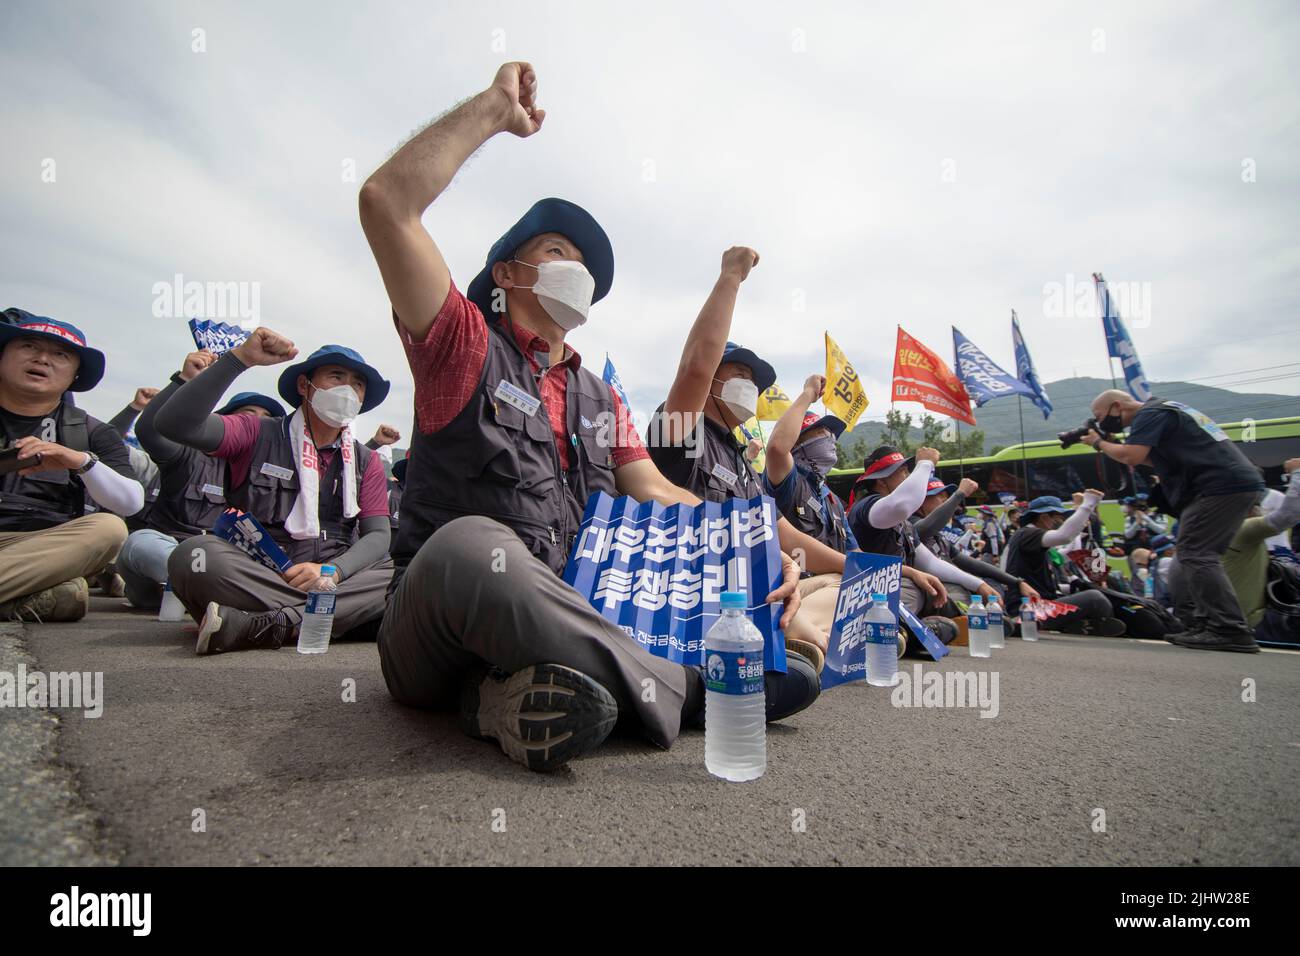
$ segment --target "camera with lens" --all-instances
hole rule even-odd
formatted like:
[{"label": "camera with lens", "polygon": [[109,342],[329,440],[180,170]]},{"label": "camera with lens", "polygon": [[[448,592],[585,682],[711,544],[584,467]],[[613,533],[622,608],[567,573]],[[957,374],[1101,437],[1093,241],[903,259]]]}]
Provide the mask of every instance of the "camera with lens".
[{"label": "camera with lens", "polygon": [[1104,438],[1109,437],[1095,418],[1089,418],[1082,426],[1059,433],[1057,437],[1062,448],[1068,448],[1080,442],[1085,435],[1091,430],[1095,430]]}]

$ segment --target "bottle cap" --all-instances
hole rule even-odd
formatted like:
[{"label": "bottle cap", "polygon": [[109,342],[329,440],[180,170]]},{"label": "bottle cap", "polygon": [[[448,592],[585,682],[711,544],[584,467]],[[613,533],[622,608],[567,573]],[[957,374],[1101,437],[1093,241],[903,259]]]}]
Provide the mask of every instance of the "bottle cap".
[{"label": "bottle cap", "polygon": [[736,609],[745,610],[747,607],[747,596],[745,592],[741,591],[726,591],[721,594],[720,603],[722,609]]},{"label": "bottle cap", "polygon": [[983,599],[982,595],[976,594],[971,596],[971,602],[972,606],[977,604],[983,607]]},{"label": "bottle cap", "polygon": [[880,593],[873,593],[871,596],[873,602],[882,603],[887,602],[887,595]]},{"label": "bottle cap", "polygon": [[321,575],[333,575],[337,572],[335,566],[328,564],[321,565]]}]

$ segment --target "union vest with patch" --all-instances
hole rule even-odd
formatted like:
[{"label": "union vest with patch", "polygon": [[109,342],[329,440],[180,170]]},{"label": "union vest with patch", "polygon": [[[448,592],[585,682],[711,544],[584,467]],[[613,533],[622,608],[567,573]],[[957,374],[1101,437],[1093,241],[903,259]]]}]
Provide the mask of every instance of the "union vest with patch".
[{"label": "union vest with patch", "polygon": [[[260,429],[253,448],[247,481],[228,495],[232,505],[256,517],[295,563],[307,562],[324,563],[351,547],[357,535],[358,517],[345,518],[343,513],[342,450],[336,449],[327,468],[320,474],[317,515],[320,532],[317,537],[310,539],[293,539],[284,527],[298,497],[300,484],[289,433],[289,417],[259,419]],[[361,485],[372,451],[354,439],[356,495],[359,503]]]},{"label": "union vest with patch", "polygon": [[869,515],[871,507],[884,496],[876,493],[855,499],[851,513],[854,519],[853,533],[860,549],[866,552],[901,558],[904,565],[913,566],[918,543],[916,531],[910,520],[884,529],[878,529],[870,524]]},{"label": "union vest with patch", "polygon": [[601,491],[616,497],[613,455],[614,404],[609,386],[585,368],[567,368],[566,405],[569,469],[561,468],[551,421],[530,364],[511,335],[494,321],[488,321],[488,352],[479,382],[468,403],[449,424],[430,434],[418,433],[412,442],[401,501],[401,517],[392,554],[396,568],[389,593],[396,588],[405,568],[425,541],[440,527],[466,514],[487,516],[511,528],[533,553],[559,575],[564,569],[589,496]]},{"label": "union vest with patch", "polygon": [[[85,487],[80,478],[64,468],[22,476],[13,471],[0,478],[0,531],[29,531],[49,528],[83,516],[87,513]],[[89,418],[84,410],[62,403],[44,419],[46,427],[32,434],[76,451],[89,452]],[[6,423],[5,448],[24,435],[10,434]],[[47,436],[49,424],[53,424],[53,433]]]},{"label": "union vest with patch", "polygon": [[[702,414],[695,431],[688,439],[695,447],[688,447],[687,455],[667,454],[665,447],[653,439],[648,446],[652,459],[669,481],[690,491],[703,500],[721,503],[732,497],[750,499],[762,493],[760,482],[744,452],[744,448],[729,429]],[[655,414],[656,420],[651,424],[650,435],[662,437],[664,428],[662,416],[664,407],[661,403]],[[698,452],[693,458],[689,452]]]},{"label": "union vest with patch", "polygon": [[844,508],[838,497],[832,493],[823,498],[821,494],[821,481],[796,465],[794,476],[794,494],[792,507],[781,512],[793,526],[831,548],[843,553],[847,552],[847,521]]},{"label": "union vest with patch", "polygon": [[159,467],[159,490],[148,510],[147,527],[180,540],[210,531],[220,514],[228,507],[227,498],[229,469],[227,461],[209,456],[196,449],[186,448],[175,458]]}]

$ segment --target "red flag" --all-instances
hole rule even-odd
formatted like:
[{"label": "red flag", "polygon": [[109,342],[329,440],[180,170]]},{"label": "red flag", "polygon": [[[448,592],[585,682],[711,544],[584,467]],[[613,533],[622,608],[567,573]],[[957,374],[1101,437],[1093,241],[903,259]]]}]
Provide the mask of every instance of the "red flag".
[{"label": "red flag", "polygon": [[971,400],[965,388],[957,377],[938,355],[908,334],[899,325],[892,388],[892,401],[914,401],[933,411],[973,425],[977,422],[970,409]]}]

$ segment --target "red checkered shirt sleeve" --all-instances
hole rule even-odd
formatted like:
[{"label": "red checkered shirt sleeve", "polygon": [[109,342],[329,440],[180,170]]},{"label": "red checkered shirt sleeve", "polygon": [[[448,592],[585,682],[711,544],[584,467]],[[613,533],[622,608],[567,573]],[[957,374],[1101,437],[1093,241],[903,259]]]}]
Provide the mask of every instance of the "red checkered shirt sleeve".
[{"label": "red checkered shirt sleeve", "polygon": [[487,357],[489,333],[482,312],[460,292],[453,283],[441,309],[424,338],[418,341],[400,324],[394,312],[393,319],[407,356],[414,382],[416,427],[425,434],[437,431],[447,425],[465,408],[479,383]]},{"label": "red checkered shirt sleeve", "polygon": [[650,457],[634,424],[627,408],[615,390],[611,387],[616,417],[615,445],[611,450],[614,466],[618,467]]}]

